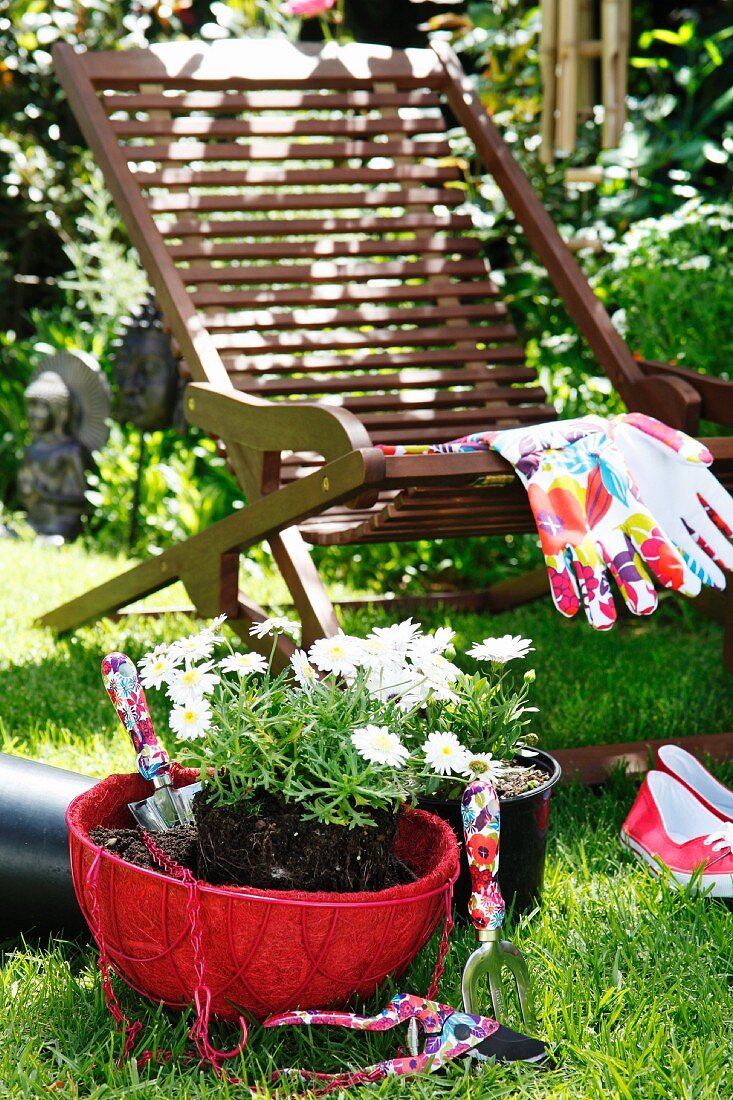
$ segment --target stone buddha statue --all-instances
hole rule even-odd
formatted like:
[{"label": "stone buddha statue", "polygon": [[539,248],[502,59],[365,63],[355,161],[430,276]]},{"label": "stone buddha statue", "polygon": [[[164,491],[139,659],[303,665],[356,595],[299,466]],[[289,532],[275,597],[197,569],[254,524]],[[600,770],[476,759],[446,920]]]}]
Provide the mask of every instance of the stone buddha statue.
[{"label": "stone buddha statue", "polygon": [[117,389],[114,405],[114,417],[122,423],[130,423],[145,432],[178,426],[179,413],[177,408],[181,387],[177,362],[173,352],[170,339],[163,329],[161,316],[151,295],[128,323],[116,344],[113,365]]},{"label": "stone buddha statue", "polygon": [[45,370],[33,380],[25,392],[29,428],[33,438],[26,450],[18,479],[19,494],[30,525],[38,534],[73,539],[81,530],[81,517],[85,510],[85,470],[89,458],[82,443],[71,434],[73,399],[70,391],[57,373]]},{"label": "stone buddha statue", "polygon": [[28,422],[32,440],[26,448],[18,477],[18,493],[29,524],[37,534],[58,541],[71,540],[79,534],[86,509],[86,471],[92,463],[91,451],[106,440],[108,431],[104,420],[109,411],[109,388],[96,363],[84,354],[61,353],[48,359],[42,368],[35,372],[25,392]]}]

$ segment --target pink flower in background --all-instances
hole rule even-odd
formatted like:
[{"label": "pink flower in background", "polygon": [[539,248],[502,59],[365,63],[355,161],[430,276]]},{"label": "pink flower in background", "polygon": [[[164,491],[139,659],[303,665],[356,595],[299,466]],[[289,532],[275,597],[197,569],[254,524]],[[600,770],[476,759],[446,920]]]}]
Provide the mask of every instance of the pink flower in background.
[{"label": "pink flower in background", "polygon": [[300,16],[305,18],[322,15],[334,6],[336,0],[287,0],[287,2],[281,5],[280,11],[285,15]]}]

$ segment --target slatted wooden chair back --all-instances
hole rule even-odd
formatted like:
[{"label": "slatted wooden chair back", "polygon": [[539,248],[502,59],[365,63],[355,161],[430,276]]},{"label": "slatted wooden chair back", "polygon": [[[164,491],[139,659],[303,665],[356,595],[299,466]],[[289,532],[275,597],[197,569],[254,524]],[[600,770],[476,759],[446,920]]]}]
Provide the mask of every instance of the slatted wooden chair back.
[{"label": "slatted wooden chair back", "polygon": [[[222,384],[224,369],[235,389],[275,401],[320,401],[350,410],[362,420],[373,442],[438,442],[487,427],[545,420],[555,415],[526,360],[467,214],[461,211],[466,183],[447,138],[443,96],[447,73],[432,50],[396,53],[375,47],[352,46],[329,52],[282,42],[247,40],[201,48],[188,43],[122,53],[90,53],[56,60],[88,138],[100,158],[152,277],[192,378]],[[205,355],[190,345],[205,332]]]},{"label": "slatted wooden chair back", "polygon": [[[65,43],[54,48],[56,70],[148,273],[193,385],[185,409],[192,422],[221,436],[250,505],[43,618],[58,631],[75,627],[181,579],[201,615],[225,611],[233,628],[250,641],[249,625],[265,616],[238,587],[239,553],[266,538],[302,621],[304,643],[338,631],[337,618],[305,545],[506,533],[533,529],[525,493],[507,463],[492,453],[385,456],[373,443],[440,442],[471,431],[546,420],[554,414],[524,356],[462,205],[464,178],[445,135],[447,116],[465,129],[606,375],[627,405],[693,431],[701,397],[684,378],[645,374],[633,359],[447,45],[436,42],[430,50],[400,51],[362,45],[324,47],[248,40],[204,44],[176,43],[134,51],[78,54]],[[529,595],[522,581],[521,592],[490,593],[495,609]]]}]

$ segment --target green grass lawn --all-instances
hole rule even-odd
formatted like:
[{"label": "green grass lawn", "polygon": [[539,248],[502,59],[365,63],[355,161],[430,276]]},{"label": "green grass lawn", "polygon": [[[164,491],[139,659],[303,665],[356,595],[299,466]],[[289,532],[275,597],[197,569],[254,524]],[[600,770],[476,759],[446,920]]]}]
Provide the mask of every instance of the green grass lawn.
[{"label": "green grass lawn", "polygon": [[[542,1073],[523,1067],[457,1065],[442,1077],[389,1081],[351,1091],[354,1097],[440,1097],[627,1098],[728,1098],[733,1096],[733,914],[724,902],[673,891],[619,847],[618,830],[635,794],[635,782],[618,774],[600,793],[568,785],[553,797],[545,892],[541,908],[511,928],[511,936],[525,952],[534,980],[542,1034],[557,1052],[558,1068]],[[501,616],[452,615],[459,648],[490,635],[518,632],[534,640],[536,728],[543,748],[727,730],[733,724],[733,679],[721,669],[722,630],[698,616],[693,605],[670,599],[648,620],[623,619],[611,634],[595,635],[584,622],[566,622],[545,602]],[[125,648],[135,658],[158,641],[172,639],[191,625],[183,616],[100,623],[59,641],[33,625],[35,616],[120,570],[121,564],[70,548],[59,550],[0,540],[0,569],[5,582],[0,593],[0,749],[95,775],[130,769],[132,756],[101,686],[98,663],[106,651]],[[0,1097],[218,1097],[249,1095],[246,1089],[217,1081],[212,1071],[178,1060],[166,1065],[115,1065],[120,1046],[104,1004],[93,950],[86,943],[5,942],[0,990]],[[230,1069],[251,1082],[262,1081],[275,1066],[293,1065],[335,1071],[365,1065],[395,1053],[395,1036],[370,1037],[328,1028],[266,1032],[254,1026],[248,1050]],[[127,1014],[144,1022],[142,1046],[184,1051],[192,1016],[167,1012],[121,987],[120,1000]],[[454,933],[440,999],[459,1004],[461,968],[474,943],[472,933],[464,927]],[[400,988],[421,993],[428,986],[436,944],[431,944],[413,966]],[[347,617],[345,628],[364,630],[387,616],[366,611]],[[235,1032],[223,1026],[214,1029],[218,1046],[236,1042]],[[733,763],[715,769],[722,780],[733,783]],[[444,612],[421,617],[429,627],[447,621]],[[153,698],[154,715],[165,728],[160,699]],[[257,599],[275,591],[263,580]]]}]

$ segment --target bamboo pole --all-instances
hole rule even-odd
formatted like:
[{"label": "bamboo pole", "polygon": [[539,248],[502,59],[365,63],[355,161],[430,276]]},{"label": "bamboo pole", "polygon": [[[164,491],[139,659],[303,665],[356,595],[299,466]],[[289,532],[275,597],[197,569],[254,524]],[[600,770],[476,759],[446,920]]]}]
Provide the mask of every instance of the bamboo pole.
[{"label": "bamboo pole", "polygon": [[564,176],[566,184],[576,184],[589,183],[597,186],[603,182],[604,170],[602,165],[589,165],[582,167],[570,167],[565,170]]},{"label": "bamboo pole", "polygon": [[618,43],[617,66],[618,111],[617,120],[616,145],[620,143],[623,128],[627,118],[627,101],[631,8],[631,0],[620,0],[619,39]]},{"label": "bamboo pole", "polygon": [[556,149],[559,155],[567,155],[576,148],[577,120],[578,56],[578,0],[559,0],[558,23],[558,88],[557,92],[558,108],[556,131]]},{"label": "bamboo pole", "polygon": [[604,114],[602,132],[602,148],[613,148],[617,143],[617,136],[619,132],[619,94],[618,79],[620,15],[620,0],[601,0],[601,36],[603,47],[601,62],[601,89]]},{"label": "bamboo pole", "polygon": [[592,51],[590,47],[594,46],[594,0],[579,0],[578,9],[578,105],[580,117],[584,119],[591,118],[593,114],[593,107],[595,103],[595,66],[592,59]]},{"label": "bamboo pole", "polygon": [[557,40],[557,19],[556,0],[541,0],[540,10],[541,14],[541,25],[539,47],[539,58],[543,99],[541,119],[541,143],[539,156],[541,163],[551,165],[554,160],[556,92]]}]

